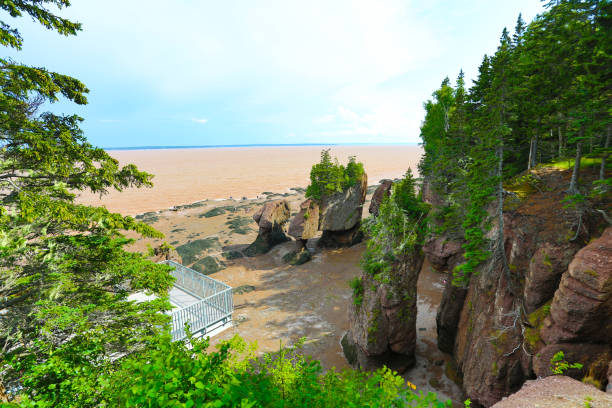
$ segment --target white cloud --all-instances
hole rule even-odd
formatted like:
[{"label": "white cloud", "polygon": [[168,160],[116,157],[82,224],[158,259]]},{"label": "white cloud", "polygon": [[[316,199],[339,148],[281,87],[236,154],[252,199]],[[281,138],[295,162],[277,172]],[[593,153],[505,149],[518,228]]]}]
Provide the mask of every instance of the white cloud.
[{"label": "white cloud", "polygon": [[208,119],[204,118],[192,118],[192,122],[193,122],[201,124],[206,124],[208,121]]}]

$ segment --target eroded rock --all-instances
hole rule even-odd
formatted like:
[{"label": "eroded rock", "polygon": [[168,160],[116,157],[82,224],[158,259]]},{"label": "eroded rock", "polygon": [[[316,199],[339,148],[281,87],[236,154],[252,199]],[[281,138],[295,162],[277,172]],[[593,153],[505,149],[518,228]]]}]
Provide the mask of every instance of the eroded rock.
[{"label": "eroded rock", "polygon": [[608,227],[601,236],[580,250],[570,264],[567,272],[563,274],[559,287],[554,296],[550,311],[550,315],[541,331],[542,337],[547,344],[581,342],[588,338],[590,343],[610,343],[612,336],[612,227]]},{"label": "eroded rock", "polygon": [[379,368],[384,364],[401,373],[415,364],[416,332],[416,286],[418,277],[424,258],[420,248],[416,248],[413,252],[399,259],[391,265],[390,277],[387,283],[378,282],[365,271],[362,276],[363,297],[360,304],[351,304],[349,308],[349,320],[350,328],[345,341],[350,348],[347,358],[353,361],[353,365],[368,370]]},{"label": "eroded rock", "polygon": [[353,229],[360,221],[362,216],[362,211],[365,200],[367,189],[367,175],[364,173],[360,180],[353,186],[342,192],[337,192],[331,195],[322,197],[320,205],[319,222],[319,230],[324,231],[345,231]]},{"label": "eroded rock", "polygon": [[245,249],[244,253],[248,256],[253,256],[268,252],[274,246],[289,240],[283,229],[283,225],[288,221],[290,214],[289,203],[285,200],[269,201],[257,212],[253,215],[253,219],[258,223],[259,229],[258,235],[256,239],[250,246]]},{"label": "eroded rock", "polygon": [[300,210],[291,221],[288,232],[291,236],[297,239],[306,240],[315,237],[317,233],[319,224],[319,206],[313,199],[308,199],[300,204]]},{"label": "eroded rock", "polygon": [[445,237],[440,237],[429,241],[424,245],[423,250],[427,259],[431,266],[438,271],[446,274],[446,282],[441,301],[436,316],[436,321],[438,348],[442,351],[452,354],[460,314],[464,304],[467,293],[467,287],[458,287],[452,284],[452,272],[454,268],[464,261],[463,254],[464,251],[459,242],[449,240]]},{"label": "eroded rock", "polygon": [[379,215],[378,214],[379,208],[384,198],[390,196],[393,184],[393,180],[382,180],[380,185],[376,189],[372,196],[369,208],[369,213],[375,216]]}]

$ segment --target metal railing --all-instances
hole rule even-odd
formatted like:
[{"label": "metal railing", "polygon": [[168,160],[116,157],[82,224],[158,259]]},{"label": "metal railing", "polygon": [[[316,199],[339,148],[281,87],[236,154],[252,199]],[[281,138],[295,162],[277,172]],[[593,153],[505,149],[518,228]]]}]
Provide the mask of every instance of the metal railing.
[{"label": "metal railing", "polygon": [[199,299],[196,303],[172,312],[172,337],[173,341],[183,340],[186,336],[185,331],[185,324],[189,324],[192,334],[206,334],[209,328],[220,323],[224,324],[231,321],[233,310],[232,288],[228,285],[211,278],[173,261],[168,260],[162,262],[175,268],[171,273],[176,279],[174,285],[180,289]]}]

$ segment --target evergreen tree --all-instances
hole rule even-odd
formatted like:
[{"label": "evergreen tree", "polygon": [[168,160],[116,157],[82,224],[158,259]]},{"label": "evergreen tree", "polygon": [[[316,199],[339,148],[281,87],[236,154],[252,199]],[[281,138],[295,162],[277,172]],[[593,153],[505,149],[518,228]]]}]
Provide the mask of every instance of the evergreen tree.
[{"label": "evergreen tree", "polygon": [[[128,217],[75,203],[76,193],[85,189],[101,195],[108,190],[151,185],[151,176],[130,165],[122,167],[103,150],[88,143],[79,127],[82,119],[75,115],[58,115],[40,110],[62,97],[79,104],[86,104],[87,87],[75,78],[2,58],[0,64],[0,339],[1,354],[0,385],[12,396],[19,390],[45,406],[94,406],[100,397],[96,384],[118,355],[128,354],[140,348],[148,337],[157,335],[165,330],[168,319],[162,312],[170,308],[166,295],[172,281],[167,267],[151,263],[138,254],[127,252],[122,248],[131,241],[122,236],[122,230],[131,230],[147,236],[161,237],[157,231]],[[70,5],[68,0],[14,0],[0,3],[0,8],[14,18],[27,14],[45,27],[64,35],[74,35],[81,29],[81,25],[58,16],[48,9],[53,6],[60,10]],[[0,25],[0,44],[20,50],[24,42],[18,30],[3,21]],[[127,300],[128,294],[138,290],[155,293],[158,299],[137,304]]]}]

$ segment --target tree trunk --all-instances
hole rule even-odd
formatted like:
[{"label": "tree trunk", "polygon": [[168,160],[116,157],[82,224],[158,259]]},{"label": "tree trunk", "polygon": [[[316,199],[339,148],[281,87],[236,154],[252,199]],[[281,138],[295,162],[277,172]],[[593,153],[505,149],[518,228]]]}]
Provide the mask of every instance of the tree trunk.
[{"label": "tree trunk", "polygon": [[562,135],[561,126],[558,126],[558,145],[559,143],[558,150],[558,154],[560,160],[562,158],[563,144],[563,140]]},{"label": "tree trunk", "polygon": [[531,168],[535,168],[538,162],[537,158],[538,152],[539,135],[539,131],[537,132],[533,140],[533,152],[532,159]]},{"label": "tree trunk", "polygon": [[[580,193],[577,187],[579,176],[581,157],[582,159],[582,140],[578,140],[576,148],[576,154],[574,166],[571,178],[570,185],[568,189],[568,193],[572,195]],[[580,133],[582,136],[582,127]]]},{"label": "tree trunk", "polygon": [[610,139],[612,132],[612,124],[608,124],[606,140],[604,146],[604,153],[601,162],[600,169],[599,180],[602,181],[605,179],[605,173],[606,161],[609,156],[609,152],[607,150],[609,149]]},{"label": "tree trunk", "polygon": [[528,169],[529,171],[532,167],[532,161],[533,151],[534,141],[533,136],[530,141],[530,146],[528,162]]}]

